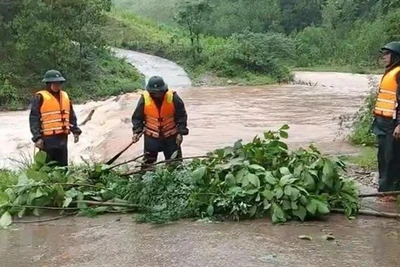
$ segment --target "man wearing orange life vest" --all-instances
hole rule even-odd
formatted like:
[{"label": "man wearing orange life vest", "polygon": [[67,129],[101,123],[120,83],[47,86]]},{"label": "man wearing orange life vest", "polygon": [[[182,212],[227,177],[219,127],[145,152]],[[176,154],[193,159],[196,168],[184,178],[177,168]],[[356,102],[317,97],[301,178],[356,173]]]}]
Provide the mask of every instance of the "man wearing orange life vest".
[{"label": "man wearing orange life vest", "polygon": [[184,135],[188,135],[189,131],[187,128],[187,115],[183,101],[175,92],[169,89],[162,77],[155,76],[150,78],[145,91],[139,100],[136,108],[132,116],[133,132],[132,140],[137,142],[144,131],[144,151],[145,153],[143,169],[145,165],[153,163],[157,161],[158,152],[164,152],[165,159],[169,159],[176,151],[178,159],[182,157],[181,145]]},{"label": "man wearing orange life vest", "polygon": [[[400,94],[400,42],[391,42],[380,48],[385,66],[385,72],[381,80],[374,110],[374,114],[373,131],[376,135],[378,140],[378,152],[379,178],[379,186],[378,191],[383,192],[398,190],[400,189],[400,108],[399,104]],[[381,201],[391,201],[396,200],[392,197],[382,197]]]},{"label": "man wearing orange life vest", "polygon": [[55,70],[50,70],[46,72],[42,81],[46,83],[46,89],[37,92],[33,100],[29,117],[30,129],[33,136],[32,140],[37,148],[46,152],[47,156],[46,162],[55,162],[60,166],[68,166],[68,135],[72,132],[74,136],[74,141],[76,144],[79,140],[79,136],[82,132],[77,125],[77,119],[74,112],[72,104],[68,95],[65,91],[61,90],[61,84],[66,81],[59,71]]}]

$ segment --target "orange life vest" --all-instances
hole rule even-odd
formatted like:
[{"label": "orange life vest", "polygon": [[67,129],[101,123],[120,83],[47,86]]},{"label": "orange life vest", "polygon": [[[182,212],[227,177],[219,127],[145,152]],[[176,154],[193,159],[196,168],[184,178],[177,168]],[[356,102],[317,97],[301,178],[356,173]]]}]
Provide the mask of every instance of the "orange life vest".
[{"label": "orange life vest", "polygon": [[397,82],[398,75],[400,74],[400,66],[393,69],[387,73],[382,77],[381,82],[379,88],[377,99],[373,113],[378,116],[386,117],[395,119],[396,118],[397,98],[398,83]]},{"label": "orange life vest", "polygon": [[42,135],[47,136],[61,134],[70,134],[70,124],[69,120],[70,116],[70,101],[67,93],[63,91],[60,91],[60,102],[49,92],[45,90],[41,90],[35,94],[40,94],[43,98],[43,103],[40,109],[41,117],[41,128]]},{"label": "orange life vest", "polygon": [[157,107],[154,101],[150,95],[147,91],[143,93],[144,101],[145,132],[149,136],[156,138],[160,138],[161,136],[165,138],[172,136],[178,133],[177,126],[174,119],[175,113],[175,109],[173,101],[173,91],[168,90],[165,95],[160,110]]}]

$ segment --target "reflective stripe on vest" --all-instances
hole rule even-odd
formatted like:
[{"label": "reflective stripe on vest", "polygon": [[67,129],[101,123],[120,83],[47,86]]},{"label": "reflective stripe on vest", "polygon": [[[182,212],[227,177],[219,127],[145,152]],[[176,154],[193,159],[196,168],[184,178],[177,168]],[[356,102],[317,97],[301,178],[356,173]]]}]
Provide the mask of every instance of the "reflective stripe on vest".
[{"label": "reflective stripe on vest", "polygon": [[398,83],[397,82],[398,75],[400,74],[400,66],[393,69],[387,73],[382,77],[381,82],[379,88],[377,99],[373,113],[378,116],[386,117],[395,119],[396,118],[397,98]]},{"label": "reflective stripe on vest", "polygon": [[145,128],[145,133],[149,136],[156,138],[164,137],[165,138],[172,136],[178,133],[177,127],[175,121],[175,109],[173,101],[173,91],[169,90],[165,94],[160,111],[154,101],[150,95],[147,91],[143,93],[144,101],[144,106]]},{"label": "reflective stripe on vest", "polygon": [[43,97],[43,103],[40,109],[41,117],[41,131],[43,135],[47,136],[59,134],[70,134],[70,124],[69,120],[70,116],[70,101],[67,93],[63,91],[60,91],[60,102],[49,91],[43,90],[36,93],[39,94]]}]

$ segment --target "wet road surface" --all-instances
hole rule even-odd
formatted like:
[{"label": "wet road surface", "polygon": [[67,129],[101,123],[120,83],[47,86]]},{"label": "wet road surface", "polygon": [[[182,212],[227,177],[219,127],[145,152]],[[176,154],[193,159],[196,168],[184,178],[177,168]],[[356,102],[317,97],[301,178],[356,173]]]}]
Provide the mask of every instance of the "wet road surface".
[{"label": "wet road surface", "polygon": [[[196,222],[187,220],[163,226],[133,223],[130,216],[110,216],[95,218],[70,218],[43,225],[17,225],[18,230],[0,232],[0,251],[2,266],[66,266],[70,267],[99,266],[230,266],[255,266],[309,267],[332,266],[372,267],[376,266],[395,267],[400,265],[400,249],[399,242],[400,226],[397,221],[388,219],[362,218],[352,221],[344,219],[342,215],[333,215],[320,222],[290,223],[284,225],[274,226],[267,220],[216,223]],[[324,240],[323,235],[333,234],[336,240],[330,241]],[[298,239],[299,234],[312,237],[311,241]]]}]

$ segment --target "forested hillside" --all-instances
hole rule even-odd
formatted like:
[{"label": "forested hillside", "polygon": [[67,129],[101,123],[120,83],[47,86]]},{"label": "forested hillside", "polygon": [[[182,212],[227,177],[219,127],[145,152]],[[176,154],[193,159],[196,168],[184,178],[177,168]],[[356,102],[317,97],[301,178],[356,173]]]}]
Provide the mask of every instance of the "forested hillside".
[{"label": "forested hillside", "polygon": [[106,41],[101,31],[107,20],[106,14],[111,8],[111,0],[63,0],[49,1],[27,0],[0,0],[0,108],[14,109],[24,107],[28,104],[33,92],[42,87],[41,80],[46,70],[55,68],[60,70],[67,80],[66,85],[75,102],[87,99],[94,99],[118,93],[124,91],[131,91],[141,86],[141,78],[137,72],[126,63],[111,56],[110,52],[105,49]]},{"label": "forested hillside", "polygon": [[[287,46],[293,49],[285,50],[286,58],[294,60],[294,67],[312,67],[316,66],[333,67],[351,67],[355,70],[360,70],[360,67],[369,68],[377,66],[377,49],[385,42],[399,38],[400,6],[399,0],[298,0],[193,0],[189,1],[175,0],[156,1],[152,0],[114,0],[116,6],[135,12],[139,15],[174,26],[180,25],[187,30],[190,26],[195,32],[203,35],[217,37],[225,37],[237,41],[237,34],[246,34],[242,37],[257,47],[259,39],[268,40],[282,34],[282,38],[274,39],[275,46]],[[203,46],[212,45],[204,41]]]}]

